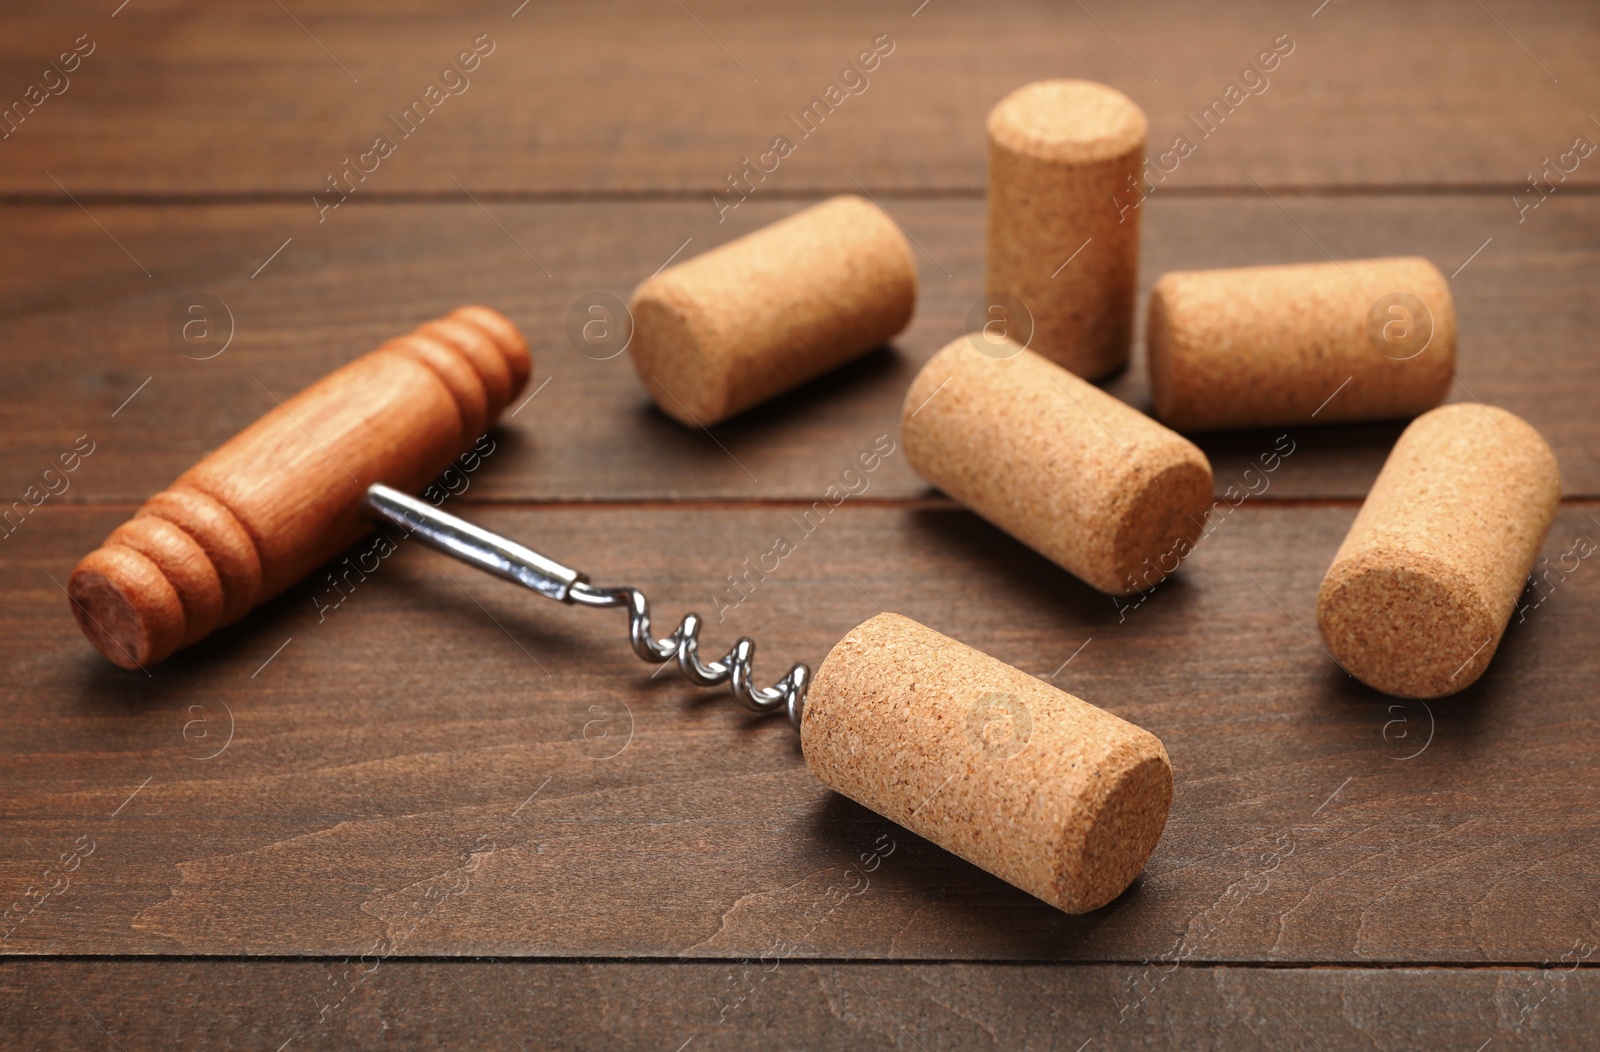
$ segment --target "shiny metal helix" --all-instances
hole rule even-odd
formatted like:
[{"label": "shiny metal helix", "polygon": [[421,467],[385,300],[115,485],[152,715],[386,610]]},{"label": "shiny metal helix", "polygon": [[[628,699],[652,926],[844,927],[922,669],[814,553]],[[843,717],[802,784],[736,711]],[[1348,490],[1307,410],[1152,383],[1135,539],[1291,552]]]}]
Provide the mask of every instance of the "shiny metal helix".
[{"label": "shiny metal helix", "polygon": [[702,662],[698,655],[700,619],[696,613],[687,613],[670,636],[659,640],[652,637],[648,600],[638,588],[599,589],[580,580],[569,589],[569,601],[596,607],[626,606],[630,622],[630,640],[634,651],[642,660],[659,663],[675,660],[682,674],[692,683],[707,687],[730,681],[733,695],[749,710],[763,715],[786,709],[791,722],[798,730],[811,671],[807,665],[798,663],[771,688],[754,687],[751,677],[755,643],[747,637],[740,638],[720,661]]},{"label": "shiny metal helix", "polygon": [[599,608],[622,607],[628,611],[630,642],[635,653],[643,660],[657,664],[674,661],[689,682],[706,687],[729,681],[732,692],[745,708],[760,715],[784,711],[798,731],[810,678],[810,667],[800,662],[770,688],[753,686],[752,671],[755,643],[741,637],[721,660],[703,662],[698,653],[701,618],[692,612],[684,616],[670,636],[658,639],[652,635],[648,599],[635,588],[598,588],[588,583],[585,575],[526,547],[431,506],[391,487],[376,483],[366,490],[365,507],[370,517],[395,524],[425,544],[483,570],[561,602]]}]

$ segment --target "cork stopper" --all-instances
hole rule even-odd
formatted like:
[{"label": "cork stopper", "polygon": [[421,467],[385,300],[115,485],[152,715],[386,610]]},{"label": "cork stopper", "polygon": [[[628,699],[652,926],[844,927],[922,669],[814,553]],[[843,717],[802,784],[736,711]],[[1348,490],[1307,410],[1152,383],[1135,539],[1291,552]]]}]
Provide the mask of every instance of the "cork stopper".
[{"label": "cork stopper", "polygon": [[987,131],[995,143],[1015,153],[1048,161],[1078,163],[1113,160],[1144,146],[1149,124],[1142,110],[1125,95],[1108,86],[1086,80],[1062,79],[1034,82],[1014,90],[992,109],[987,119]]},{"label": "cork stopper", "polygon": [[1407,257],[1254,267],[1168,273],[1156,283],[1150,300],[1147,337],[1155,415],[1182,431],[1404,418],[1426,411],[1444,399],[1454,374],[1457,342],[1455,310],[1447,278],[1426,258]]},{"label": "cork stopper", "polygon": [[634,327],[629,352],[641,381],[664,414],[690,426],[710,426],[826,372],[881,345],[909,324],[916,298],[916,267],[904,235],[884,210],[857,196],[838,196],[668,269],[640,284],[630,304]]},{"label": "cork stopper", "polygon": [[989,147],[987,293],[1031,320],[1030,348],[1085,378],[1098,379],[1125,366],[1130,350],[1137,283],[1140,209],[1118,207],[1118,199],[1142,200],[1142,169],[1148,123],[1140,108],[1116,89],[1083,80],[1050,80],[1019,87],[993,108],[987,122]]},{"label": "cork stopper", "polygon": [[884,613],[856,627],[828,653],[810,689],[800,729],[806,763],[825,785],[1068,913],[1086,913],[1113,901],[1139,875],[1160,837],[1172,802],[1172,766],[1162,743],[1151,733],[901,615]]},{"label": "cork stopper", "polygon": [[1174,571],[1200,534],[1212,500],[1212,472],[1207,458],[1193,443],[1048,360],[1009,341],[992,342],[977,333],[946,345],[916,376],[903,404],[902,434],[910,465],[956,500],[1099,590],[1118,596],[1149,590]]},{"label": "cork stopper", "polygon": [[1404,697],[1431,698],[1458,692],[1478,680],[1492,659],[1560,500],[1559,470],[1553,453],[1538,432],[1511,412],[1477,404],[1457,404],[1434,409],[1412,422],[1398,440],[1319,589],[1316,618],[1331,653],[1352,675],[1379,691]]}]

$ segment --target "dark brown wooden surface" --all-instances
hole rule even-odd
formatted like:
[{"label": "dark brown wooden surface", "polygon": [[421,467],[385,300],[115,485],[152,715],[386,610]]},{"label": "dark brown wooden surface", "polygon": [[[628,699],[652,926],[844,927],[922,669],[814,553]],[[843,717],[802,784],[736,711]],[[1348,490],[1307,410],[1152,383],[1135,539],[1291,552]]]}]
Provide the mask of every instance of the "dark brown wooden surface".
[{"label": "dark brown wooden surface", "polygon": [[[631,1050],[773,1047],[835,1049],[1061,1049],[1343,1050],[1387,1047],[1472,1050],[1478,1048],[1576,1049],[1586,1047],[1599,1009],[1593,969],[1567,971],[1564,964],[1515,969],[1178,967],[1169,973],[1135,964],[1070,966],[808,962],[436,962],[369,958],[364,961],[29,961],[0,966],[0,1021],[15,1048],[148,1048],[190,1046],[202,1037],[208,1049],[344,1048],[445,1047],[509,1050],[585,1047]],[[124,990],[158,987],[171,1010],[157,1014],[127,1003]]]},{"label": "dark brown wooden surface", "polygon": [[[920,297],[914,321],[894,345],[713,429],[714,436],[681,427],[652,407],[626,355],[601,361],[577,352],[566,336],[567,311],[585,293],[604,290],[623,299],[689,237],[688,254],[801,208],[802,202],[751,203],[720,229],[693,204],[677,202],[493,204],[494,215],[545,264],[549,277],[474,205],[361,203],[321,231],[289,205],[97,205],[94,213],[156,276],[149,278],[73,205],[0,209],[14,247],[1,258],[0,329],[12,382],[0,388],[0,493],[20,493],[80,433],[99,443],[61,501],[141,501],[292,392],[386,339],[474,299],[504,310],[527,332],[534,355],[533,399],[506,421],[494,468],[473,481],[472,500],[817,499],[843,462],[881,432],[896,432],[905,391],[920,364],[961,331],[982,290],[982,200],[889,200],[886,204],[922,245]],[[1458,380],[1449,397],[1505,406],[1538,426],[1559,456],[1566,495],[1600,497],[1600,465],[1591,410],[1599,385],[1600,197],[1553,198],[1522,225],[1501,195],[1281,196],[1278,203],[1256,194],[1151,200],[1141,282],[1174,269],[1324,258],[1317,243],[1346,258],[1421,253],[1452,273],[1461,329]],[[1300,449],[1264,497],[1361,498],[1403,423],[1300,429]],[[215,358],[198,362],[176,349],[165,319],[196,291],[222,299],[234,319],[234,341]],[[1282,431],[1201,436],[1222,494]],[[932,492],[898,459],[873,478],[870,497],[914,499]],[[1150,396],[1141,352],[1108,389],[1148,411]],[[296,239],[255,278],[250,274],[291,235]]]},{"label": "dark brown wooden surface", "polygon": [[[485,33],[495,45],[459,96],[451,96],[365,180],[356,196],[423,192],[460,198],[462,189],[509,194],[687,193],[711,216],[709,196],[746,157],[763,151],[851,60],[885,34],[895,47],[855,94],[785,161],[758,193],[805,193],[852,189],[849,175],[882,189],[981,190],[984,176],[983,119],[995,100],[1026,81],[1068,74],[1106,82],[1133,95],[1150,116],[1152,144],[1164,150],[1182,133],[1199,145],[1171,177],[1185,188],[1251,186],[1245,170],[1267,186],[1498,186],[1520,188],[1527,173],[1595,127],[1600,24],[1591,6],[1569,0],[1467,5],[1445,0],[1400,5],[1239,3],[961,4],[948,0],[791,5],[733,0],[565,5],[476,0],[441,11],[427,3],[189,5],[136,0],[114,20],[101,0],[45,7],[17,18],[2,52],[15,96],[81,34],[98,44],[61,96],[50,99],[0,147],[16,150],[0,175],[0,191],[60,198],[53,176],[75,194],[288,194],[306,217],[327,173],[372,143],[456,55]],[[1254,94],[1205,141],[1189,122],[1281,36],[1294,48]],[[1562,186],[1595,186],[1600,168],[1587,161]]]},{"label": "dark brown wooden surface", "polygon": [[[797,1047],[1579,1048],[1600,1023],[1589,965],[1600,939],[1598,716],[1600,575],[1589,558],[1527,601],[1484,680],[1457,698],[1405,704],[1349,681],[1315,641],[1314,590],[1402,424],[1301,428],[1267,492],[1224,514],[1180,575],[1134,608],[1121,608],[930,490],[896,452],[809,537],[794,521],[880,433],[894,437],[904,388],[926,357],[960,333],[982,286],[983,114],[1007,90],[1041,76],[1081,75],[1116,85],[1145,107],[1161,148],[1260,51],[1288,32],[1296,50],[1144,206],[1143,289],[1169,269],[1417,253],[1452,275],[1462,334],[1456,399],[1503,405],[1538,426],[1560,458],[1564,498],[1540,568],[1600,534],[1598,155],[1519,219],[1514,192],[1580,134],[1600,142],[1600,14],[1581,2],[1306,4],[824,5],[795,9],[737,3],[194,5],[135,0],[14,11],[0,45],[0,94],[13,99],[82,33],[97,49],[0,147],[0,502],[19,500],[63,454],[92,445],[62,491],[0,531],[0,894],[33,904],[0,944],[0,1045],[24,1047]],[[668,625],[689,608],[709,615],[708,647],[752,635],[761,676],[820,657],[851,626],[884,608],[909,615],[1155,731],[1174,757],[1178,793],[1167,831],[1141,880],[1104,911],[1069,918],[822,788],[805,772],[792,731],[634,659],[617,615],[556,606],[407,543],[343,596],[319,576],[147,676],[111,669],[76,632],[57,581],[147,496],[290,392],[397,333],[470,300],[504,309],[530,336],[537,388],[451,507],[609,581],[643,587]],[[915,322],[892,346],[713,431],[684,430],[651,409],[625,357],[592,361],[567,342],[566,312],[586,292],[627,293],[654,271],[860,181],[916,239],[922,284]],[[860,51],[886,32],[896,50],[758,192],[720,223],[709,195]],[[497,50],[339,209],[319,217],[311,195],[457,52],[487,32]],[[234,336],[216,357],[172,337],[167,318],[200,293],[225,303]],[[1221,494],[1284,430],[1205,436]],[[798,550],[726,614],[727,581],[783,534]],[[1142,356],[1107,388],[1148,409]]]},{"label": "dark brown wooden surface", "polygon": [[[22,889],[82,833],[99,845],[58,899],[47,900],[8,941],[21,952],[356,954],[399,931],[412,954],[753,956],[784,936],[802,956],[1093,960],[1155,958],[1180,946],[1200,960],[1295,962],[1539,962],[1593,929],[1600,783],[1589,760],[1598,724],[1590,697],[1600,654],[1586,643],[1600,622],[1600,575],[1585,563],[1513,628],[1485,678],[1463,695],[1426,704],[1383,697],[1346,678],[1311,635],[1315,589],[1355,511],[1352,507],[1240,506],[1200,545],[1182,577],[1126,610],[958,508],[846,505],[806,538],[787,507],[473,509],[476,520],[653,597],[663,618],[714,607],[718,582],[785,533],[798,550],[708,633],[708,646],[751,634],[763,676],[822,656],[850,627],[886,608],[925,622],[1154,731],[1177,768],[1176,808],[1146,873],[1115,905],[1080,918],[1065,916],[828,792],[809,777],[785,725],[743,718],[726,698],[651,672],[626,649],[621,617],[555,605],[422,550],[400,549],[341,602],[326,583],[311,582],[145,676],[118,672],[84,649],[55,583],[125,509],[43,510],[30,557],[5,565],[5,591],[17,603],[6,773],[10,837],[0,882]],[[802,925],[882,833],[898,846],[834,923]],[[1580,536],[1600,537],[1595,503],[1566,505],[1545,548],[1553,562]],[[459,881],[471,888],[435,917],[428,889]]]}]

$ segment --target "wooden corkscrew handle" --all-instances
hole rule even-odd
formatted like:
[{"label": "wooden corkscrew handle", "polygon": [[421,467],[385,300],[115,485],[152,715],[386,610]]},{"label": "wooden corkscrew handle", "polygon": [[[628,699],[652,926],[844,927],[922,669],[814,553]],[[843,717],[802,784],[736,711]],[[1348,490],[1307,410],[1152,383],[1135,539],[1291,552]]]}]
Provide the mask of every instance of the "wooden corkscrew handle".
[{"label": "wooden corkscrew handle", "polygon": [[373,527],[360,516],[364,492],[375,481],[415,493],[440,473],[491,424],[528,382],[532,362],[524,338],[505,317],[483,306],[467,306],[380,346],[270,410],[155,496],[76,566],[67,588],[79,628],[104,656],[123,668],[147,667],[234,621],[325,562]]}]

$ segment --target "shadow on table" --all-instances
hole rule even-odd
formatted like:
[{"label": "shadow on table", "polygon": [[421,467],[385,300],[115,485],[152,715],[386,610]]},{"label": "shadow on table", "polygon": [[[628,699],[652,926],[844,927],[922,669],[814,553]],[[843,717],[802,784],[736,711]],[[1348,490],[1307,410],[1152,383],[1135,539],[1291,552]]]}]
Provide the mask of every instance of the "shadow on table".
[{"label": "shadow on table", "polygon": [[[1141,909],[1143,875],[1109,905],[1085,915],[1069,915],[839,794],[829,792],[807,818],[807,835],[845,856],[845,865],[864,871],[879,857],[863,898],[878,893],[901,898],[900,908],[887,915],[914,914],[926,927],[902,926],[894,933],[892,945],[881,948],[888,955],[1020,959],[1082,959],[1099,953],[1092,948],[1098,932],[1115,920],[1114,930],[1126,931],[1128,920]],[[1106,954],[1125,957],[1125,949]]]}]

